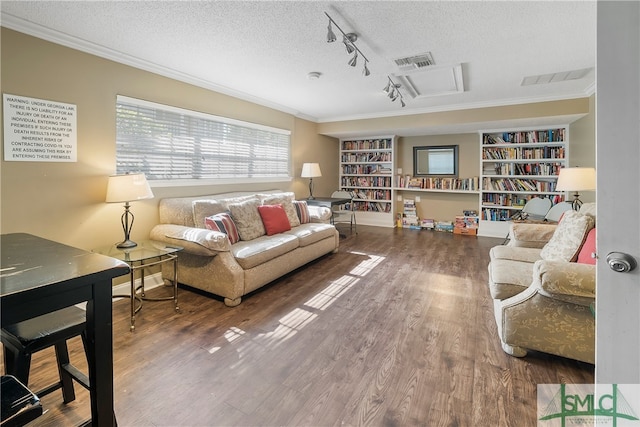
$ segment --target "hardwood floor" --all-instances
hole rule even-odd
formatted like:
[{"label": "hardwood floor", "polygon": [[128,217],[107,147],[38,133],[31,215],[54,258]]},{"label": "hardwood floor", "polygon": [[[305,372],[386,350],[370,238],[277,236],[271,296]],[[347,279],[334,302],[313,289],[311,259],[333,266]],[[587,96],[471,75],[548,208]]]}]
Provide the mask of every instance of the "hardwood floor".
[{"label": "hardwood floor", "polygon": [[[488,250],[503,239],[478,238],[444,233],[359,226],[357,235],[342,239],[339,253],[323,257],[246,298],[237,308],[227,308],[221,301],[184,288],[180,290],[180,313],[173,313],[171,302],[146,302],[138,316],[135,333],[128,332],[128,300],[114,303],[114,357],[116,413],[120,426],[536,426],[536,384],[541,383],[593,383],[593,365],[534,352],[520,360],[501,351],[487,285]],[[76,385],[77,400],[65,406],[58,391],[42,399],[48,412],[32,424],[40,426],[78,425],[89,416],[88,392]],[[33,356],[31,386],[36,389],[56,378],[53,351],[46,350]],[[79,338],[71,344],[71,361],[83,369],[87,368]],[[169,292],[166,287],[148,293]]]}]

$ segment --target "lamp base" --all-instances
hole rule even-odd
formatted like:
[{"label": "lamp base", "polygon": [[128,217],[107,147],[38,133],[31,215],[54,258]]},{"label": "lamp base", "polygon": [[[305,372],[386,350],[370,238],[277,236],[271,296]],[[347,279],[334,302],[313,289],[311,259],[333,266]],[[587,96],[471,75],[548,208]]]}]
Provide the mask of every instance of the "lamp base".
[{"label": "lamp base", "polygon": [[117,248],[122,249],[132,248],[137,246],[137,243],[131,240],[128,239],[116,245]]}]

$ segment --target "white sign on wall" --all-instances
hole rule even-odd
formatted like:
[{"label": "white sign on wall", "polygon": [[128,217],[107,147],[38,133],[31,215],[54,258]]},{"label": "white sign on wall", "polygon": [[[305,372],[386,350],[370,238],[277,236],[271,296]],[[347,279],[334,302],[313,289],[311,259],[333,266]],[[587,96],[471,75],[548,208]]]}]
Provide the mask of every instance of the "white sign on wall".
[{"label": "white sign on wall", "polygon": [[77,162],[77,105],[7,94],[3,94],[4,126],[4,161],[57,162]]}]

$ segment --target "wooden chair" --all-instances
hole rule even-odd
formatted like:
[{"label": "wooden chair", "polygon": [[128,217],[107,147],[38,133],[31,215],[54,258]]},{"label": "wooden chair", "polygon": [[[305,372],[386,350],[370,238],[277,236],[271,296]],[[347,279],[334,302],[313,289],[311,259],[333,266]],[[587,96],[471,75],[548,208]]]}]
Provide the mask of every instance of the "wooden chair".
[{"label": "wooden chair", "polygon": [[63,400],[65,404],[75,400],[73,379],[89,390],[89,379],[86,375],[70,364],[67,340],[77,336],[82,336],[86,354],[87,349],[86,340],[86,312],[78,307],[72,306],[15,324],[3,327],[1,331],[1,340],[4,346],[4,361],[6,373],[14,376],[23,384],[28,385],[29,376],[32,354],[54,345],[59,375],[59,381],[35,393],[39,398],[62,387]]}]

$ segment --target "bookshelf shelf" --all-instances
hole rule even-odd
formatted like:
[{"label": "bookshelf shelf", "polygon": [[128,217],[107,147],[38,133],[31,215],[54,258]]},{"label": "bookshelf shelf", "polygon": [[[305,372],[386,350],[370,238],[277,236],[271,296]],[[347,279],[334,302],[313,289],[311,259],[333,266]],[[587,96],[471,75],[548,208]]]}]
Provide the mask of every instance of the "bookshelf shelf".
[{"label": "bookshelf shelf", "polygon": [[568,157],[568,125],[564,127],[485,131],[480,133],[480,148],[481,188],[479,194],[480,216],[479,235],[495,237],[503,237],[508,233],[509,218],[516,212],[522,209],[527,200],[534,197],[549,197],[554,204],[564,199],[564,192],[554,191],[559,170],[567,165]]},{"label": "bookshelf shelf", "polygon": [[358,223],[365,225],[373,225],[389,227],[394,227],[393,171],[395,170],[395,152],[396,140],[395,136],[382,136],[378,137],[340,139],[340,150],[339,189],[354,193],[354,206]]}]

